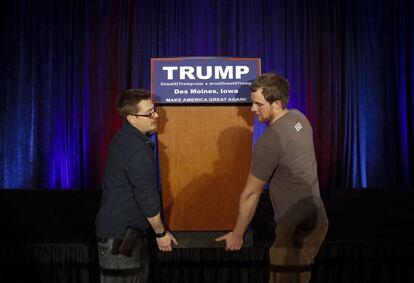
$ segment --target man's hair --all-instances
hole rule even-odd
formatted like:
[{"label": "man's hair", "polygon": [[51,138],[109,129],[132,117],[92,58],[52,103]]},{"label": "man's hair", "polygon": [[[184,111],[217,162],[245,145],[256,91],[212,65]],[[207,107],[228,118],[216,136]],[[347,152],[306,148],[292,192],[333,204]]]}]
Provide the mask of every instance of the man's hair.
[{"label": "man's hair", "polygon": [[149,90],[143,89],[129,89],[123,92],[122,92],[120,96],[117,101],[117,110],[121,116],[125,119],[129,114],[136,114],[139,110],[137,104],[141,102],[143,100],[149,100],[151,95]]},{"label": "man's hair", "polygon": [[289,82],[285,79],[279,75],[274,73],[266,73],[262,75],[252,83],[251,88],[251,92],[254,92],[262,88],[262,93],[264,97],[270,104],[279,99],[282,103],[282,108],[286,108],[289,98]]}]

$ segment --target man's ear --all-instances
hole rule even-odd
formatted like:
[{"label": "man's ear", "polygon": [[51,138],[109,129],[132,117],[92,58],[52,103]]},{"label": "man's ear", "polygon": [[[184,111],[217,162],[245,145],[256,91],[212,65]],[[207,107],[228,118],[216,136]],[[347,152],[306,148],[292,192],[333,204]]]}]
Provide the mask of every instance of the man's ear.
[{"label": "man's ear", "polygon": [[126,119],[131,125],[133,121],[132,120],[134,117],[132,115],[128,115],[127,114]]},{"label": "man's ear", "polygon": [[272,102],[271,106],[273,110],[277,110],[278,111],[282,109],[282,102],[281,100],[277,100],[273,102]]}]

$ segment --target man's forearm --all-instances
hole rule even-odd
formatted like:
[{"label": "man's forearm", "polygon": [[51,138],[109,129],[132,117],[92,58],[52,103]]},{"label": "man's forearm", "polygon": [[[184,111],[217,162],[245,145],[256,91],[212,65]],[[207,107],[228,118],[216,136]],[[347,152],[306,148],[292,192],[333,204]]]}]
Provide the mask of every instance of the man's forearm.
[{"label": "man's forearm", "polygon": [[149,218],[147,218],[147,219],[155,233],[157,234],[161,233],[165,231],[165,228],[161,219],[160,213],[159,212],[156,216]]},{"label": "man's forearm", "polygon": [[168,231],[166,231],[162,221],[161,218],[160,213],[155,216],[147,219],[148,220],[156,235],[156,241],[158,246],[161,251],[171,251],[173,247],[172,246],[173,244],[178,245],[178,243],[174,236]]},{"label": "man's forearm", "polygon": [[265,185],[265,181],[260,180],[250,173],[247,179],[246,185],[243,191],[240,196],[238,217],[237,218],[236,224],[234,228],[233,233],[241,237],[245,232],[247,228],[255,213],[260,196],[263,191],[263,186]]},{"label": "man's forearm", "polygon": [[260,196],[260,194],[252,194],[248,196],[246,196],[242,194],[240,197],[239,206],[239,211],[235,227],[234,228],[233,233],[240,236],[244,235],[244,234],[247,229],[247,228],[255,213],[256,209]]}]

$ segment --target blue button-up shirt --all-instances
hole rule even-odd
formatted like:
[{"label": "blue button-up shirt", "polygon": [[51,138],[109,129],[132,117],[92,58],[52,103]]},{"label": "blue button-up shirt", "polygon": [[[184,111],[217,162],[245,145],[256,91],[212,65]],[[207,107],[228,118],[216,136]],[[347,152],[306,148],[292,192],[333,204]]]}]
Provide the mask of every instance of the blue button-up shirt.
[{"label": "blue button-up shirt", "polygon": [[98,237],[113,238],[121,238],[128,226],[132,226],[144,231],[148,230],[149,224],[146,218],[153,217],[159,213],[161,208],[160,193],[157,184],[156,164],[152,144],[149,138],[144,135],[130,124],[126,122],[120,130],[111,141],[103,184],[103,191],[101,205],[96,218],[96,233]]}]

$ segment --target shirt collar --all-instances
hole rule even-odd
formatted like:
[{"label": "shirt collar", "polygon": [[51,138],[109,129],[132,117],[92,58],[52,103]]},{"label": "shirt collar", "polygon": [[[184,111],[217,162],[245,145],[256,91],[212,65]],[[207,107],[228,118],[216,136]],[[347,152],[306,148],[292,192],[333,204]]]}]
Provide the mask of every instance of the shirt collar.
[{"label": "shirt collar", "polygon": [[128,132],[132,132],[136,134],[141,140],[147,144],[149,144],[153,149],[154,147],[154,143],[152,142],[151,135],[144,135],[143,133],[133,126],[128,122],[124,122],[123,128],[124,127]]}]

